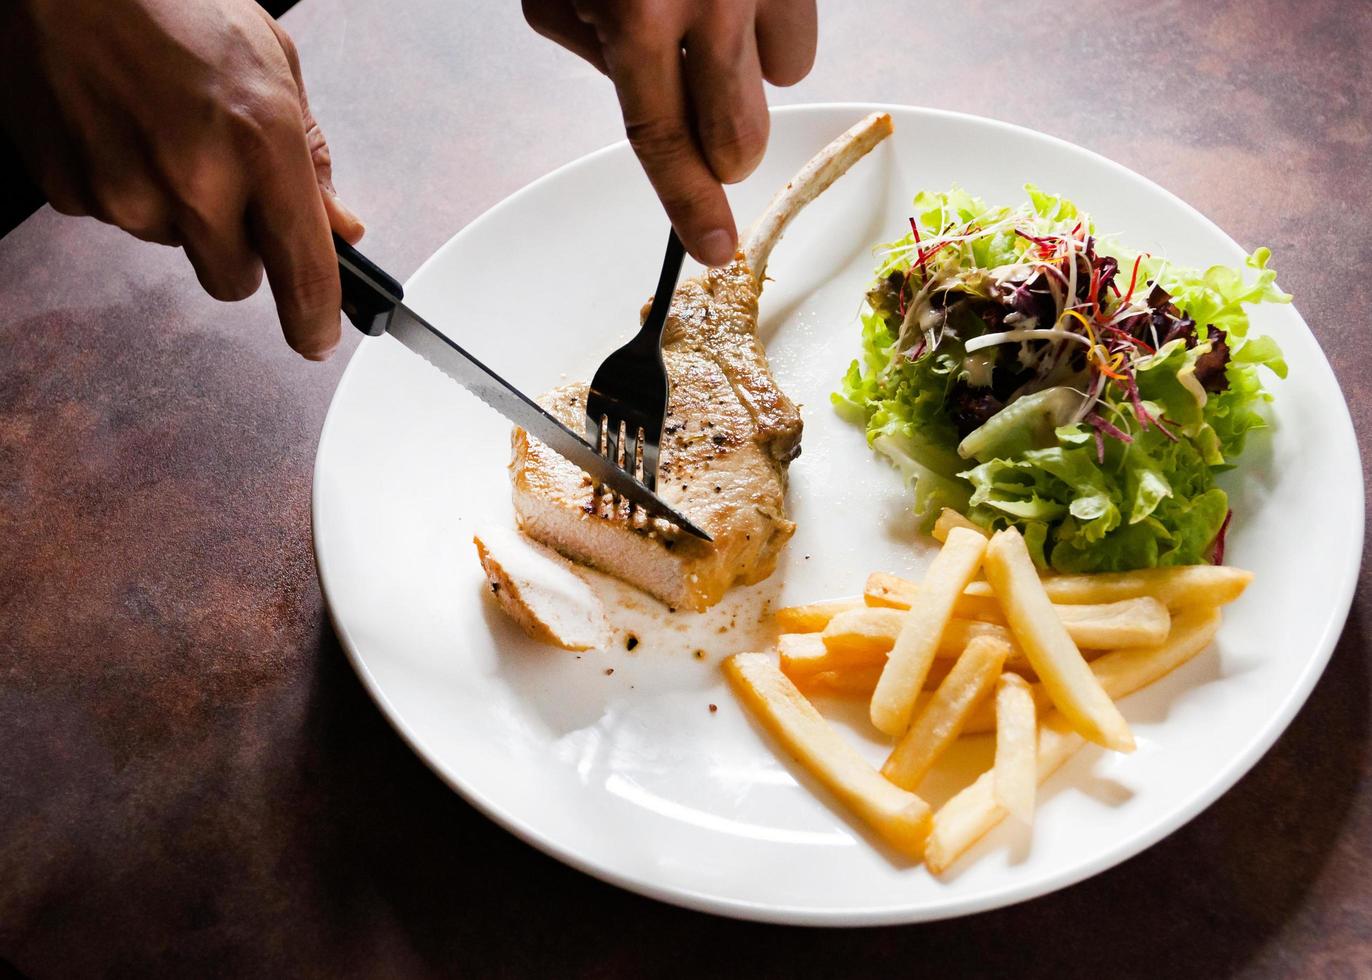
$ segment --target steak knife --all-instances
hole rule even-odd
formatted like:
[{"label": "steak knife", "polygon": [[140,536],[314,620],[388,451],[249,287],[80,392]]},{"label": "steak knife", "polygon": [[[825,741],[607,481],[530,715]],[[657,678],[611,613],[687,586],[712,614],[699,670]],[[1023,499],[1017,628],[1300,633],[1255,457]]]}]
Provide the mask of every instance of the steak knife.
[{"label": "steak knife", "polygon": [[387,333],[487,404],[586,472],[595,480],[653,516],[662,518],[701,540],[710,541],[711,537],[609,458],[603,456],[577,434],[406,305],[402,285],[335,234],[334,241],[340,272],[343,312],[359,330],[370,337]]}]

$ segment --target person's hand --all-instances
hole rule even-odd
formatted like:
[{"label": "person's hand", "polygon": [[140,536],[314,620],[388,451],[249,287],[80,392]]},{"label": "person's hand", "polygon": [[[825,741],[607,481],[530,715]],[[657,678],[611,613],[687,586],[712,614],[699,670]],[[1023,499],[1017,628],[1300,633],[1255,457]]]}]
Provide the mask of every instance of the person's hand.
[{"label": "person's hand", "polygon": [[613,80],[622,109],[627,136],[681,238],[693,256],[712,266],[731,261],[739,236],[721,184],[742,181],[759,163],[768,141],[769,119],[762,81],[791,86],[809,73],[816,47],[816,0],[522,0],[525,17],[535,30],[581,56]]},{"label": "person's hand", "polygon": [[339,343],[340,287],[330,229],[352,242],[361,238],[363,225],[334,195],[329,150],[306,102],[297,56],[289,37],[253,0],[10,0],[0,18],[0,119],[53,208],[70,215],[91,215],[148,241],[183,247],[206,291],[219,300],[236,301],[257,292],[265,266],[287,342],[303,356],[322,360]]}]

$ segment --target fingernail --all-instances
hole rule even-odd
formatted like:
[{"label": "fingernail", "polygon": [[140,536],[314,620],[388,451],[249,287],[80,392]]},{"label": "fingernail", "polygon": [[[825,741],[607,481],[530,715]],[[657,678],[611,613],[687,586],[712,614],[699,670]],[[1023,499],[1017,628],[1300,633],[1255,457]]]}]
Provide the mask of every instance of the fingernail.
[{"label": "fingernail", "polygon": [[715,267],[726,265],[733,259],[736,245],[734,237],[724,229],[716,229],[705,234],[699,241],[698,247],[701,259],[708,265]]},{"label": "fingernail", "polygon": [[329,360],[334,354],[340,345],[341,337],[333,345],[316,351],[302,352],[302,356],[308,360],[315,362],[323,362]]}]

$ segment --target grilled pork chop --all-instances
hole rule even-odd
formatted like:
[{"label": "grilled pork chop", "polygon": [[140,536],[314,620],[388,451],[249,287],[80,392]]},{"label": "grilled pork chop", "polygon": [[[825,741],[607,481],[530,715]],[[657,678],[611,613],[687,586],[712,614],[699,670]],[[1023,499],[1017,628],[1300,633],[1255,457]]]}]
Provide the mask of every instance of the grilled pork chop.
[{"label": "grilled pork chop", "polygon": [[[750,232],[734,262],[678,285],[664,334],[664,358],[670,380],[670,404],[663,435],[657,489],[662,498],[708,532],[714,540],[706,543],[597,491],[585,473],[519,428],[514,429],[511,471],[515,509],[522,531],[574,560],[617,576],[673,606],[702,610],[717,602],[733,583],[753,584],[769,576],[795,526],[785,515],[786,466],[800,453],[802,422],[797,407],[776,384],[757,334],[757,306],[769,254],[792,217],[892,131],[890,116],[874,113],[823,149],[776,196]],[[574,430],[583,428],[587,385],[579,382],[549,391],[539,402]]]}]

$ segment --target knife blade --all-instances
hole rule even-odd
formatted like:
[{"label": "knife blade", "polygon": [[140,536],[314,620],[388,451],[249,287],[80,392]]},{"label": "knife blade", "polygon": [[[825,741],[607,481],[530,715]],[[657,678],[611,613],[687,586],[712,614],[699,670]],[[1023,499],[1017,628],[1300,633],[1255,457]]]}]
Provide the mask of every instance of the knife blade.
[{"label": "knife blade", "polygon": [[387,333],[487,404],[590,475],[595,480],[655,517],[660,517],[699,539],[710,541],[710,536],[610,459],[601,455],[585,440],[405,304],[401,284],[336,235],[334,239],[340,271],[344,312],[355,326],[369,337]]}]

